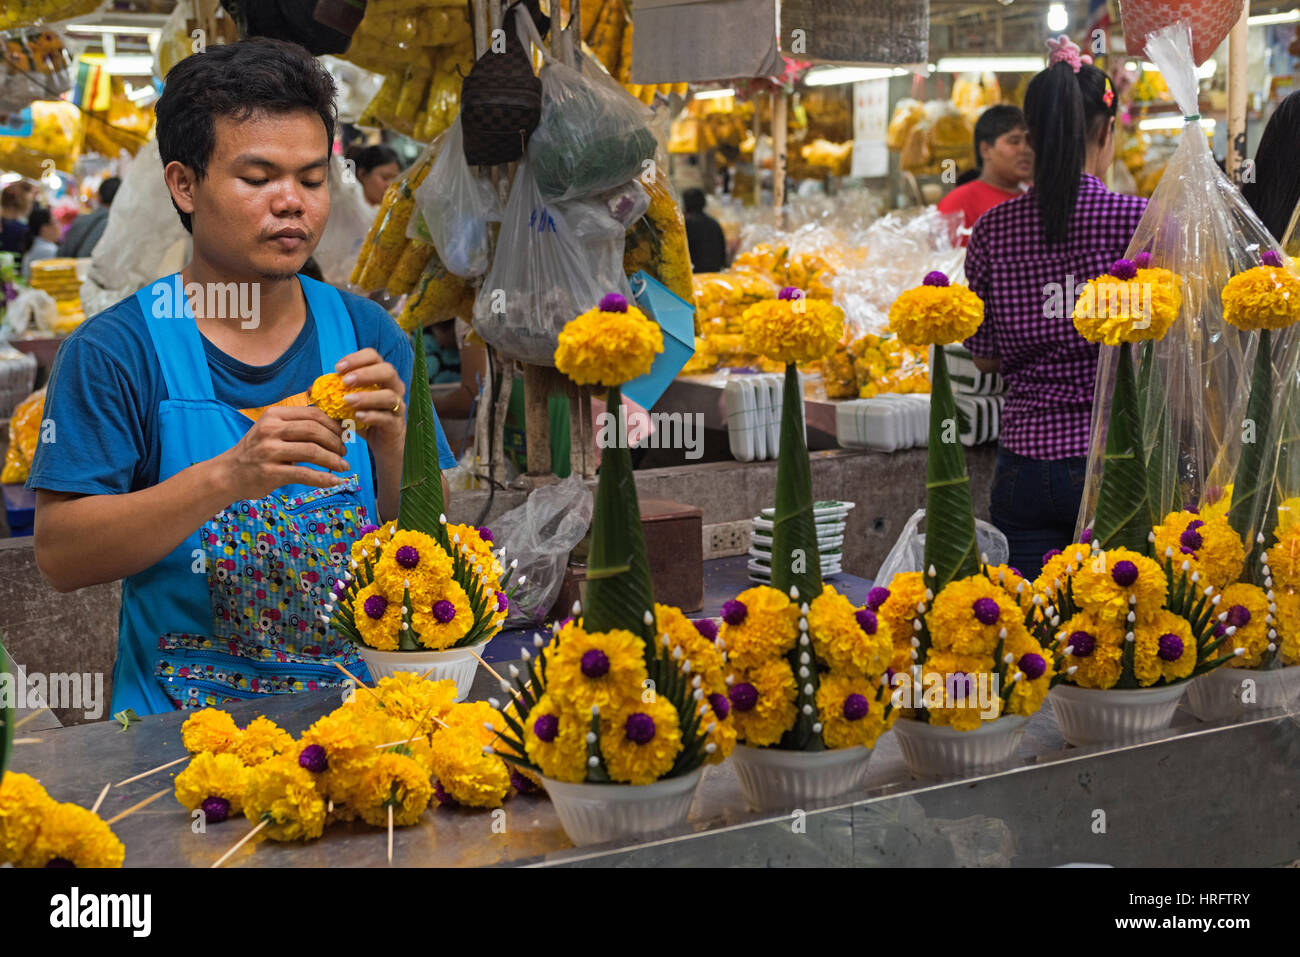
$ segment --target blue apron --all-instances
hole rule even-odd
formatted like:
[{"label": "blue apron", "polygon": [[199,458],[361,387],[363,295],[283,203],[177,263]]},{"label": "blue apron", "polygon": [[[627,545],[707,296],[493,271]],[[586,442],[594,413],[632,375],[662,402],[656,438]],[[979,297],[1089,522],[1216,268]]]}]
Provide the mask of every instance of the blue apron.
[{"label": "blue apron", "polygon": [[[338,686],[346,679],[330,662],[335,659],[365,681],[369,676],[350,642],[328,628],[319,615],[350,560],[350,546],[364,525],[378,522],[368,450],[354,447],[346,457],[355,470],[341,486],[326,489],[290,484],[261,499],[235,502],[199,528],[161,562],[123,581],[118,651],[113,678],[112,713],[130,707],[140,714],[201,707],[272,694]],[[162,370],[168,397],[160,404],[160,482],[199,462],[213,458],[235,445],[254,423],[246,415],[216,399],[200,333],[184,295],[185,320],[154,316],[155,287],[164,283],[179,290],[179,275],[160,280],[136,293]],[[330,372],[339,358],[358,350],[354,327],[337,289],[299,275],[319,343],[322,372]]]}]

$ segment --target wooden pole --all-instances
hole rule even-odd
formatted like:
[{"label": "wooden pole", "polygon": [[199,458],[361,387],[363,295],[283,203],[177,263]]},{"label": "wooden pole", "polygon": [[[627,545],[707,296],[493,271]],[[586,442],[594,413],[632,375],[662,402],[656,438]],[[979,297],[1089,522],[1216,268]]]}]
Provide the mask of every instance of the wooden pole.
[{"label": "wooden pole", "polygon": [[755,97],[751,131],[754,140],[753,171],[754,178],[753,187],[753,205],[757,207],[761,206],[761,171],[758,164],[758,146],[761,133],[761,112],[759,108],[759,101]]},{"label": "wooden pole", "polygon": [[524,365],[526,453],[528,474],[533,480],[550,475],[552,467],[550,445],[549,410],[549,382],[548,369],[538,366]]},{"label": "wooden pole", "polygon": [[784,222],[785,190],[785,177],[787,165],[788,95],[783,89],[773,93],[773,190],[774,204],[779,222]]},{"label": "wooden pole", "polygon": [[1229,33],[1228,72],[1227,90],[1228,96],[1228,109],[1225,166],[1234,183],[1241,184],[1244,165],[1247,159],[1246,115],[1247,109],[1247,43],[1249,3],[1246,3],[1238,20]]}]

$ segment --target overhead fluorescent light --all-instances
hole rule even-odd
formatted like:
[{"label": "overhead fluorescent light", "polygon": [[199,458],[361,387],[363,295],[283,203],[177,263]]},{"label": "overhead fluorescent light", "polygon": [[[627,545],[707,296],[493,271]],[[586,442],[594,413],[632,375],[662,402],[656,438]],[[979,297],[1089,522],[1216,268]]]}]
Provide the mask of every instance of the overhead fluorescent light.
[{"label": "overhead fluorescent light", "polygon": [[977,72],[989,71],[994,72],[1038,72],[1046,66],[1045,57],[1034,55],[1022,56],[964,56],[940,57],[937,63],[937,72],[952,73]]},{"label": "overhead fluorescent light", "polygon": [[814,68],[807,73],[803,80],[805,85],[814,87],[845,84],[868,80],[887,78],[906,75],[910,71],[899,68],[881,67],[863,67],[823,66]]},{"label": "overhead fluorescent light", "polygon": [[[1183,128],[1185,123],[1181,117],[1170,116],[1145,119],[1139,122],[1139,129],[1144,131],[1159,130],[1179,130]],[[1212,118],[1203,118],[1199,122],[1203,129],[1210,132],[1216,127],[1216,121]]]},{"label": "overhead fluorescent light", "polygon": [[717,99],[734,96],[736,92],[734,88],[726,88],[724,89],[712,89],[693,92],[693,98],[698,100]]},{"label": "overhead fluorescent light", "polygon": [[1065,31],[1069,25],[1069,14],[1063,3],[1056,2],[1050,4],[1047,16],[1047,24],[1048,30],[1054,33],[1059,33]]},{"label": "overhead fluorescent light", "polygon": [[148,36],[161,34],[161,29],[153,27],[134,25],[88,24],[73,23],[65,25],[61,29],[66,32],[72,33],[95,34],[111,34],[124,36],[133,35]]},{"label": "overhead fluorescent light", "polygon": [[117,76],[151,76],[154,60],[153,56],[142,54],[124,54],[105,57],[100,63],[108,73]]},{"label": "overhead fluorescent light", "polygon": [[1300,22],[1300,10],[1292,10],[1287,12],[1250,16],[1247,21],[1249,26],[1259,26]]}]

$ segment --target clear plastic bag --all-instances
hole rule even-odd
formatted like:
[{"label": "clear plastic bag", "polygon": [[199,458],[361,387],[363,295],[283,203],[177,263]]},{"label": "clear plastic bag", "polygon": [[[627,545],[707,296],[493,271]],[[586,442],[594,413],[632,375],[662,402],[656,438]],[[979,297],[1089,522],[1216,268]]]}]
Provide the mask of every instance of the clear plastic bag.
[{"label": "clear plastic bag", "polygon": [[518,566],[509,573],[514,577],[525,576],[525,584],[513,594],[506,623],[508,627],[540,625],[554,603],[561,587],[570,552],[585,536],[591,523],[594,509],[593,495],[582,479],[572,476],[557,483],[535,489],[522,505],[505,513],[491,524],[496,542],[505,548],[506,561],[518,560]]},{"label": "clear plastic bag", "polygon": [[488,223],[501,220],[501,205],[494,185],[490,179],[468,165],[463,151],[461,123],[459,115],[446,133],[440,150],[426,179],[415,191],[415,200],[438,256],[448,271],[463,278],[474,278],[486,272],[491,263],[491,245]]},{"label": "clear plastic bag", "polygon": [[597,305],[604,295],[616,291],[632,301],[632,294],[622,268],[624,229],[601,200],[580,200],[567,203],[547,203],[541,195],[527,159],[519,164],[504,214],[493,263],[475,300],[473,324],[477,334],[508,357],[527,363],[552,367],[559,334],[567,322]]},{"label": "clear plastic bag", "polygon": [[[918,509],[909,519],[881,566],[873,581],[873,585],[887,588],[895,575],[910,572],[924,571],[925,535],[918,530],[925,517],[925,509]],[[1005,535],[990,523],[977,519],[975,523],[977,543],[980,560],[992,565],[1007,564],[1010,556],[1009,548]]]},{"label": "clear plastic bag", "polygon": [[374,212],[365,199],[363,188],[354,176],[345,175],[347,167],[341,157],[334,155],[329,162],[328,185],[330,192],[330,215],[320,240],[313,253],[313,257],[327,282],[340,286],[346,286],[365,237],[374,218]]}]

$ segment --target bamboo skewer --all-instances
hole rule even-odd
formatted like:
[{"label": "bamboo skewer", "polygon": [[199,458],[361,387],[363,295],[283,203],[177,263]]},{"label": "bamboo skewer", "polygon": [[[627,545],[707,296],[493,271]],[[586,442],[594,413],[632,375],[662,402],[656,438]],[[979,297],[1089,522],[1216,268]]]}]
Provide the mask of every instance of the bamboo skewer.
[{"label": "bamboo skewer", "polygon": [[215,868],[220,866],[227,860],[241,847],[271,822],[271,818],[266,818],[242,838],[210,867]]},{"label": "bamboo skewer", "polygon": [[187,754],[179,758],[119,782],[115,787],[121,787],[127,784],[137,781],[178,764],[189,759],[190,755]]},{"label": "bamboo skewer", "polygon": [[389,864],[392,864],[393,848],[394,820],[393,807],[390,803],[387,808],[387,859]]},{"label": "bamboo skewer", "polygon": [[51,711],[49,707],[42,707],[18,720],[14,724],[14,730],[16,730],[34,719],[43,713]]},{"label": "bamboo skewer", "polygon": [[97,813],[111,787],[111,782],[105,784],[94,804],[90,810],[92,814]]},{"label": "bamboo skewer", "polygon": [[113,817],[106,822],[110,826],[150,804],[162,797],[172,792],[172,788],[166,788],[155,793],[123,811]]},{"label": "bamboo skewer", "polygon": [[337,661],[333,661],[334,666],[355,683],[358,687],[363,688],[369,692],[382,707],[383,705],[382,700],[373,689],[363,683],[344,666]]},{"label": "bamboo skewer", "polygon": [[40,743],[42,739],[38,737],[27,737],[23,738],[17,738],[12,741],[12,745],[27,745]]}]

